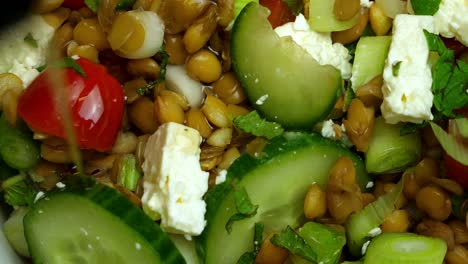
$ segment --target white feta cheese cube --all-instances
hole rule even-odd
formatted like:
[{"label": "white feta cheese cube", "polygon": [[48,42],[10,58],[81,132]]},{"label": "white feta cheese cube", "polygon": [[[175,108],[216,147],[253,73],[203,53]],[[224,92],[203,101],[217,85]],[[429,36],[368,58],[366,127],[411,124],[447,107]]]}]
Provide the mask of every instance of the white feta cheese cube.
[{"label": "white feta cheese cube", "polygon": [[381,112],[387,123],[394,124],[400,122],[407,122],[420,123],[425,120],[433,120],[431,109],[433,102],[433,95],[431,90],[432,82],[431,71],[428,61],[429,50],[423,29],[435,33],[433,16],[420,16],[400,14],[395,17],[393,28],[393,37],[383,74],[384,83],[382,89],[384,100],[381,106]]},{"label": "white feta cheese cube", "polygon": [[143,182],[144,192],[142,199],[143,208],[148,215],[161,218],[161,227],[168,232],[189,235],[200,235],[206,224],[204,217],[206,210],[206,204],[202,198],[208,188],[208,173],[201,170],[199,161],[201,137],[198,131],[189,127],[175,123],[164,123],[148,140],[144,154],[145,160],[142,166],[144,174]]},{"label": "white feta cheese cube", "polygon": [[[39,15],[31,15],[15,25],[0,32],[0,73],[4,73],[8,72],[17,75],[23,82],[24,87],[27,87],[39,74],[36,68],[43,66],[46,62],[46,57],[48,50],[49,44],[56,30],[51,26]],[[29,36],[36,45],[32,45],[24,39]]]},{"label": "white feta cheese cube", "polygon": [[321,65],[331,65],[340,71],[343,79],[347,79],[351,78],[352,66],[350,62],[351,57],[347,49],[341,43],[332,43],[332,41],[330,33],[319,33],[311,30],[307,21],[304,16],[301,14],[295,18],[295,22],[289,22],[279,27],[275,28],[275,32],[281,37],[290,37],[300,46],[304,49]]},{"label": "white feta cheese cube", "polygon": [[442,0],[439,6],[439,8],[434,17],[436,31],[443,36],[448,38],[452,38],[454,37],[466,46],[468,46],[468,0]]}]

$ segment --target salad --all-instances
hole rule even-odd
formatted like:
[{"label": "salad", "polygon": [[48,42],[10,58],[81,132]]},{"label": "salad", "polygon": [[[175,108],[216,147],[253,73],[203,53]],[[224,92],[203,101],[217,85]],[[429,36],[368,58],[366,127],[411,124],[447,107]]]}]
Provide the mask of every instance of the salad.
[{"label": "salad", "polygon": [[0,206],[9,216],[2,229],[12,248],[29,263],[205,263],[209,264],[290,263],[299,264],[372,263],[468,263],[468,7],[465,0],[259,0],[36,0],[27,18],[0,31]]}]

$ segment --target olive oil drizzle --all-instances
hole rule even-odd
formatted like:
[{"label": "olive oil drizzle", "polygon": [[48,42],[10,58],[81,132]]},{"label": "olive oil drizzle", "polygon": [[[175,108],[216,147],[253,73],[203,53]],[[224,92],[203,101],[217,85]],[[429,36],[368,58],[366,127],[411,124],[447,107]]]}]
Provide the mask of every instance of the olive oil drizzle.
[{"label": "olive oil drizzle", "polygon": [[[65,134],[65,139],[68,144],[69,152],[74,163],[77,171],[79,175],[84,175],[84,168],[82,160],[81,152],[78,144],[71,113],[71,108],[69,104],[69,90],[64,88],[66,88],[64,71],[59,69],[52,68],[47,76],[51,85],[48,89],[51,89],[55,104],[55,108],[58,112],[62,123]],[[50,49],[49,52],[48,60],[53,62],[58,61],[60,57],[57,51],[58,50]]]}]

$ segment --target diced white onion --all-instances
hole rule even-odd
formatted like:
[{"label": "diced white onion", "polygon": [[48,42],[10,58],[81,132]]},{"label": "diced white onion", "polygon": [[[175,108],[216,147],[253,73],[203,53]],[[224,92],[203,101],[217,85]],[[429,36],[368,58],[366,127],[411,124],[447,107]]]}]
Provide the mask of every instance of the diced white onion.
[{"label": "diced white onion", "polygon": [[[138,59],[147,58],[155,55],[160,49],[163,43],[165,26],[161,18],[154,12],[148,11],[134,10],[123,13],[116,18],[108,38],[112,48],[116,54],[122,57],[130,59]],[[135,49],[134,48],[130,49],[124,47],[126,42],[131,42],[133,38],[140,38],[143,37],[141,45]],[[137,34],[137,28],[143,28],[144,34],[143,36]]]},{"label": "diced white onion", "polygon": [[166,87],[184,96],[191,107],[197,108],[201,106],[203,99],[204,95],[203,90],[203,85],[199,82],[193,79],[188,75],[184,65],[168,65],[166,69]]}]

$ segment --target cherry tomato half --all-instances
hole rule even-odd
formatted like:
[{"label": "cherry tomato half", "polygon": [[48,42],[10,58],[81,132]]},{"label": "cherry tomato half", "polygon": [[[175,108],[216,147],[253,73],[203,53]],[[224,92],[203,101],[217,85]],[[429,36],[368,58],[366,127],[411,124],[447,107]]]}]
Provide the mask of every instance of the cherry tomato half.
[{"label": "cherry tomato half", "polygon": [[18,106],[18,113],[33,130],[63,138],[65,137],[62,121],[61,111],[57,111],[49,75],[56,71],[63,71],[71,113],[78,143],[82,148],[106,151],[111,149],[115,141],[121,125],[125,99],[122,87],[119,82],[106,71],[105,67],[80,57],[77,61],[87,76],[85,78],[71,68],[62,69],[48,68],[35,79],[19,99]]},{"label": "cherry tomato half", "polygon": [[72,8],[70,9],[76,10],[86,6],[84,0],[64,0],[63,4],[61,4],[65,7]]},{"label": "cherry tomato half", "polygon": [[269,21],[273,28],[275,28],[284,24],[295,20],[295,16],[294,15],[287,4],[284,1],[280,0],[261,0],[259,1],[262,6],[267,7],[270,11],[271,12],[268,18]]}]

